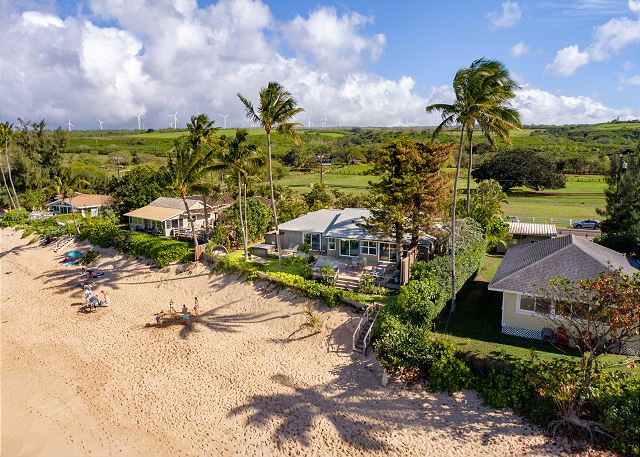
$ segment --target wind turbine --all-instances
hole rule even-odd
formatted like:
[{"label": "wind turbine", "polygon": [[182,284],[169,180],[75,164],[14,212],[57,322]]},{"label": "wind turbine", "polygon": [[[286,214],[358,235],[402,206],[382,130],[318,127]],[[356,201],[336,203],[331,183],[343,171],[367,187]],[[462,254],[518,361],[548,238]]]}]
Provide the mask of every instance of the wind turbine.
[{"label": "wind turbine", "polygon": [[137,115],[136,114],[138,121],[138,130],[141,130],[141,119],[142,113]]},{"label": "wind turbine", "polygon": [[175,129],[177,129],[177,122],[178,124],[177,113],[178,112],[177,110],[174,114],[170,114],[167,116],[172,117],[173,117],[173,120],[171,124],[170,122],[170,126],[171,126]]},{"label": "wind turbine", "polygon": [[98,118],[97,120],[99,124],[100,130],[103,130],[103,126],[102,128],[104,122],[102,121]]},{"label": "wind turbine", "polygon": [[310,130],[311,126],[312,128],[311,117],[308,117],[308,127]]},{"label": "wind turbine", "polygon": [[218,115],[223,118],[224,123],[224,127],[222,128],[226,129],[227,127],[227,117],[230,115],[228,114],[225,115],[219,114]]},{"label": "wind turbine", "polygon": [[71,128],[72,126],[75,127],[75,125],[71,123],[70,118],[68,121],[68,130],[71,131]]},{"label": "wind turbine", "polygon": [[328,119],[327,120],[326,114],[327,113],[325,113],[323,118],[321,120],[323,129],[324,128],[326,128],[326,123]]},{"label": "wind turbine", "polygon": [[342,125],[343,119],[341,114],[339,117],[339,127],[342,128]]}]

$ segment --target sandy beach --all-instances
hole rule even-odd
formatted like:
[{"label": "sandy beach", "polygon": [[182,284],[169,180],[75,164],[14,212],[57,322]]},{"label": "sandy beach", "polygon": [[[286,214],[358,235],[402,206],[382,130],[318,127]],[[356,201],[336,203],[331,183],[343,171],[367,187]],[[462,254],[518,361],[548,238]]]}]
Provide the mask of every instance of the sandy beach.
[{"label": "sandy beach", "polygon": [[[568,443],[550,439],[512,413],[484,408],[474,392],[434,395],[399,384],[381,387],[381,372],[373,357],[351,356],[351,333],[359,317],[348,309],[329,310],[321,304],[311,303],[322,317],[322,334],[308,336],[302,332],[287,340],[304,319],[302,308],[308,300],[264,283],[248,283],[234,277],[212,275],[204,265],[180,265],[158,270],[143,262],[125,258],[111,250],[104,250],[94,266],[106,274],[98,280],[97,291],[105,290],[111,297],[111,306],[86,314],[79,311],[83,292],[78,286],[80,267],[64,267],[60,263],[63,253],[77,246],[71,245],[56,254],[52,248],[29,243],[10,228],[1,230],[1,448],[3,456],[275,456],[452,455],[464,456],[557,455],[569,453]],[[155,328],[153,314],[168,307],[169,300],[191,307],[195,295],[199,298],[202,317],[190,331],[183,325]]]}]

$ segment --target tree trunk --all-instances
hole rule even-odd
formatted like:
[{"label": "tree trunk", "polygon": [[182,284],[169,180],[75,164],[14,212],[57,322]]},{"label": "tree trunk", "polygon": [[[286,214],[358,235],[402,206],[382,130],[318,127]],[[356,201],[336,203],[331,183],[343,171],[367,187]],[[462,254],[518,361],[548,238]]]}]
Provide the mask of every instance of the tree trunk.
[{"label": "tree trunk", "polygon": [[240,172],[237,173],[238,187],[238,209],[241,228],[243,240],[244,254],[244,259],[246,263],[248,261],[247,242],[247,236],[244,223],[242,204],[242,189],[241,176]]},{"label": "tree trunk", "polygon": [[276,247],[278,254],[279,267],[281,267],[282,257],[282,253],[278,223],[277,216],[275,199],[273,182],[272,169],[271,146],[270,135],[270,131],[267,131],[268,157],[268,172],[270,188],[271,202],[272,209],[275,229],[276,239]]},{"label": "tree trunk", "polygon": [[195,228],[195,224],[191,216],[191,212],[189,206],[187,202],[185,193],[181,193],[181,197],[183,201],[186,210],[192,232],[193,241],[194,245],[194,260],[197,261],[198,259],[198,243],[197,236]]},{"label": "tree trunk", "polygon": [[470,206],[471,202],[471,187],[470,189],[471,181],[472,164],[473,156],[473,143],[472,145],[473,130],[469,128],[468,132],[469,146],[469,160],[468,165],[467,188],[467,193],[466,212],[467,216],[470,216],[471,210]]},{"label": "tree trunk", "polygon": [[248,222],[247,201],[246,187],[246,183],[243,183],[244,193],[244,215],[245,231],[247,238],[248,241],[249,239]]},{"label": "tree trunk", "polygon": [[73,195],[76,192],[72,190],[69,197],[69,202],[71,209],[72,218],[77,235],[81,234],[80,233],[77,223],[76,216],[76,214],[74,210],[72,201]]},{"label": "tree trunk", "polygon": [[15,200],[16,209],[20,207],[19,199],[17,194],[15,188],[12,178],[12,173],[11,171],[9,158],[8,151],[8,139],[5,139],[5,153],[9,178],[13,192]]},{"label": "tree trunk", "polygon": [[14,201],[13,196],[9,187],[7,183],[3,167],[0,161],[0,172],[2,173],[2,177],[5,188],[9,197],[10,202],[10,206],[14,209],[18,209]]},{"label": "tree trunk", "polygon": [[396,255],[397,259],[396,260],[396,265],[398,270],[401,270],[402,255],[402,246],[403,232],[403,228],[401,224],[395,221],[395,233]]},{"label": "tree trunk", "polygon": [[204,190],[202,194],[204,206],[205,229],[204,243],[205,242],[206,244],[209,231],[209,227],[208,218],[209,214],[208,213],[207,202],[208,196],[207,194]]},{"label": "tree trunk", "polygon": [[451,213],[451,233],[450,237],[451,251],[451,281],[452,289],[451,308],[451,312],[455,312],[456,306],[456,290],[455,267],[455,232],[456,228],[455,225],[456,217],[457,197],[458,181],[460,173],[465,125],[462,125],[459,147],[459,152],[457,160],[456,173],[454,184],[453,197],[453,203]]}]

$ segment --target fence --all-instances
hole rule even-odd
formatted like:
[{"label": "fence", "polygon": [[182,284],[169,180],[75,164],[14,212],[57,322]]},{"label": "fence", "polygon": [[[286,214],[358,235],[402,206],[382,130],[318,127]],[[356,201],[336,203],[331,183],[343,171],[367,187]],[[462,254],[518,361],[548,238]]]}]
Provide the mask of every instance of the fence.
[{"label": "fence", "polygon": [[549,224],[554,224],[561,227],[572,227],[573,223],[578,220],[563,218],[550,218],[534,217],[520,216],[516,216],[520,222],[538,223]]}]

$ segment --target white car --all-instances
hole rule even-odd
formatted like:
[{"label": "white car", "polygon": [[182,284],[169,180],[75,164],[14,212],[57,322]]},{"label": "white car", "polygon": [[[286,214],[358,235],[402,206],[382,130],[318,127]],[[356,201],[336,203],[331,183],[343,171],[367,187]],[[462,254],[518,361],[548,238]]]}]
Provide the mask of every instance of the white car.
[{"label": "white car", "polygon": [[513,216],[508,216],[504,219],[508,222],[520,222],[518,218],[519,217]]}]

